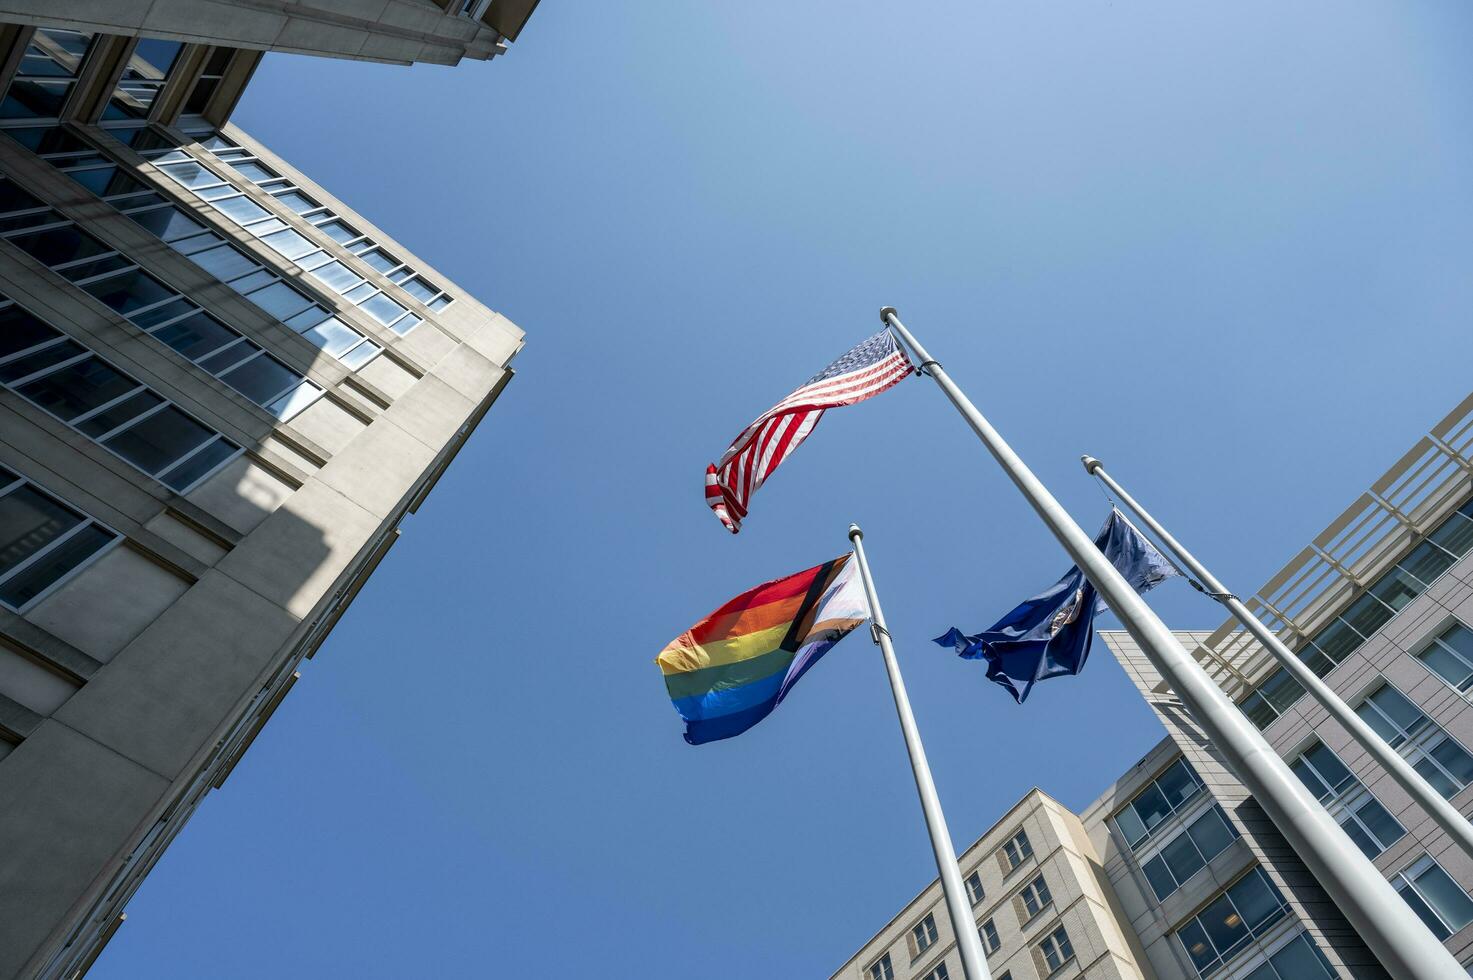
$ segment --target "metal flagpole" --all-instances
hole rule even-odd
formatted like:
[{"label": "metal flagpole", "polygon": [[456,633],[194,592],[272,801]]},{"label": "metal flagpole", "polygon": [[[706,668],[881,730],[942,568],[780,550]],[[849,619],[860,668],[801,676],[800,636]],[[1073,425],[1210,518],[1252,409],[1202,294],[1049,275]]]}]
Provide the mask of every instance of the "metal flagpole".
[{"label": "metal flagpole", "polygon": [[1466,853],[1473,856],[1473,825],[1335,693],[1234,595],[1148,513],[1104,468],[1100,461],[1086,455],[1081,459],[1087,471],[1109,487],[1178,558],[1211,597],[1225,605],[1236,619],[1258,640],[1299,683],[1398,783]]},{"label": "metal flagpole", "polygon": [[980,938],[967,897],[953,845],[886,625],[862,543],[863,531],[852,523],[848,532],[859,567],[870,611],[875,642],[880,646],[922,806],[951,922],[967,980],[991,980]]},{"label": "metal flagpole", "polygon": [[1077,565],[1084,572],[1159,673],[1186,705],[1209,739],[1379,960],[1398,980],[1454,980],[1467,974],[1309,792],[1259,733],[1192,658],[1161,621],[924,348],[903,325],[892,307],[881,310],[881,318],[911,348],[924,372],[933,378]]}]

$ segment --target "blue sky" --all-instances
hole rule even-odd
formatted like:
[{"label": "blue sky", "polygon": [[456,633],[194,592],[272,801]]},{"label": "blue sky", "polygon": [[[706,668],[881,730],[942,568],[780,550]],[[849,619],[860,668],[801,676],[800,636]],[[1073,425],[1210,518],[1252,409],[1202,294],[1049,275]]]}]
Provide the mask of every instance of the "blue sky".
[{"label": "blue sky", "polygon": [[[1106,507],[1076,460],[1096,454],[1232,587],[1247,593],[1276,570],[1470,390],[1466,340],[1473,307],[1473,98],[1465,50],[1473,13],[1454,3],[842,3],[747,5],[546,0],[506,58],[444,70],[267,56],[235,120],[529,333],[516,378],[225,787],[211,797],[146,883],[94,975],[101,978],[511,976],[826,977],[935,874],[877,651],[859,634],[838,645],[774,716],[738,740],[687,747],[651,659],[668,640],[731,594],[841,553],[851,519],[867,528],[867,545],[954,835],[964,847],[1034,784],[1079,809],[1153,745],[1162,731],[1100,644],[1083,676],[1043,684],[1020,709],[970,665],[925,641],[951,625],[979,629],[1069,564],[933,386],[918,381],[828,418],[759,496],[741,536],[731,539],[702,504],[701,473],[748,420],[878,326],[877,308],[891,303],[1083,525],[1095,529]],[[1173,627],[1215,627],[1219,611],[1176,581],[1149,598]]]}]

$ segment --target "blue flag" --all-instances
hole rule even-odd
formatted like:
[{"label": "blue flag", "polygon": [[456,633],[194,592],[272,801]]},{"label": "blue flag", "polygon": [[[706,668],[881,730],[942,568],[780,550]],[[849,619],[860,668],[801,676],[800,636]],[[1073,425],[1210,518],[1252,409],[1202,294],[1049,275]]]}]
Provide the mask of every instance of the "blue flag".
[{"label": "blue flag", "polygon": [[[1053,677],[1079,673],[1085,665],[1091,646],[1094,614],[1106,607],[1093,586],[1076,565],[1046,591],[1028,599],[982,633],[968,636],[954,627],[933,642],[956,649],[961,658],[987,660],[987,677],[1007,689],[1020,705],[1026,698],[1035,682]],[[1144,592],[1180,572],[1114,507],[1095,543],[1137,592]]]}]

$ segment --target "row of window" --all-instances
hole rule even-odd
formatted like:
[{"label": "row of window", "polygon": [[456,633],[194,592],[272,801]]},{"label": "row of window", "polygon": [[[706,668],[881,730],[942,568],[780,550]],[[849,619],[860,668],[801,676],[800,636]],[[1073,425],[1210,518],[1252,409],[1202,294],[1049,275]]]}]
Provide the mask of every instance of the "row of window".
[{"label": "row of window", "polygon": [[430,309],[438,312],[454,301],[448,292],[415,270],[336,214],[264,164],[248,150],[215,133],[201,141],[203,148],[282,202],[329,237],[396,284],[408,294]]},{"label": "row of window", "polygon": [[[1040,958],[1050,974],[1055,973],[1076,956],[1065,926],[1061,924],[1040,940],[1037,947]],[[888,951],[871,964],[866,971],[870,980],[895,980],[893,962]],[[949,970],[943,961],[919,980],[949,980]],[[933,916],[929,915],[922,921],[931,923],[931,940],[923,950],[936,942]],[[988,953],[996,952],[999,945],[996,940],[995,928],[992,932],[993,942],[988,943]],[[1004,973],[996,980],[1010,980],[1010,973]]]},{"label": "row of window", "polygon": [[[381,290],[294,231],[283,231],[265,221],[267,213],[234,185],[180,152],[158,156],[157,164],[243,228],[313,274],[328,287],[350,299],[396,333],[405,334],[423,321]],[[216,134],[202,134],[200,145],[282,203],[432,311],[442,310],[454,300],[449,293],[415,270],[298,187],[266,166],[247,150]]]},{"label": "row of window", "polygon": [[[378,355],[383,349],[331,314],[244,251],[232,245],[118,167],[115,163],[61,127],[9,129],[5,132],[134,221],[303,336],[308,341],[356,370]],[[308,401],[297,399],[297,411]]]},{"label": "row of window", "polygon": [[[178,184],[194,193],[216,211],[273,250],[300,266],[326,287],[343,296],[379,323],[400,334],[405,334],[423,321],[408,309],[253,201],[237,187],[180,150],[171,150],[156,157],[154,163]],[[293,189],[276,195],[282,203],[295,210],[311,202],[302,192]]]},{"label": "row of window", "polygon": [[9,179],[0,178],[0,235],[135,324],[281,419],[290,418],[323,394],[323,390],[143,270],[139,266],[19,188]]},{"label": "row of window", "polygon": [[[1473,499],[1434,528],[1412,552],[1381,575],[1342,613],[1300,644],[1295,653],[1319,676],[1324,676],[1360,645],[1473,547]],[[1262,730],[1304,695],[1303,687],[1282,667],[1270,674],[1240,705],[1240,709]]]},{"label": "row of window", "polygon": [[240,447],[70,338],[0,296],[0,383],[177,492],[188,491],[241,452]]},{"label": "row of window", "polygon": [[1405,834],[1405,830],[1328,747],[1317,740],[1289,765],[1305,785],[1319,800],[1368,857],[1374,859]]}]

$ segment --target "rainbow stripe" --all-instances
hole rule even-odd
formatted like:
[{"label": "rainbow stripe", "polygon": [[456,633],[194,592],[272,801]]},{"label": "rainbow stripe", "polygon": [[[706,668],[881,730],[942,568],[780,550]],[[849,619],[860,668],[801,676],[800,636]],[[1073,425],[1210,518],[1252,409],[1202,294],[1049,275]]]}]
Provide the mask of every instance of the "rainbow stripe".
[{"label": "rainbow stripe", "polygon": [[801,676],[837,642],[868,618],[867,604],[851,554],[759,586],[727,602],[668,644],[655,660],[663,673],[671,701],[686,723],[685,740],[694,745],[740,735],[774,710]]}]

